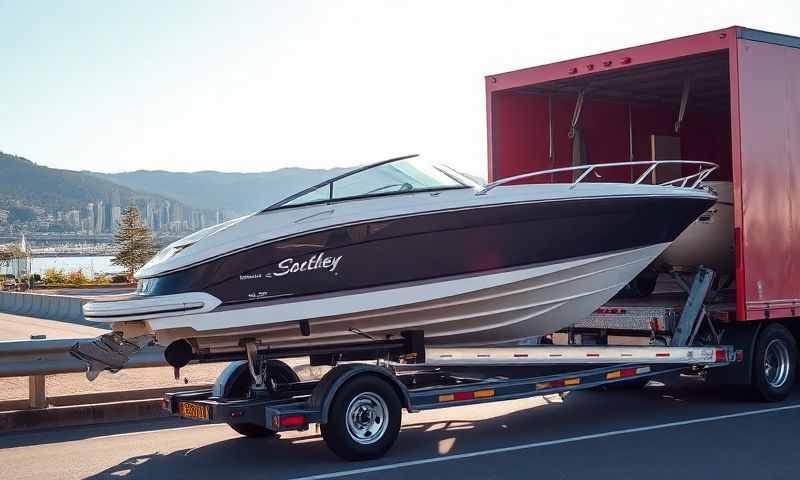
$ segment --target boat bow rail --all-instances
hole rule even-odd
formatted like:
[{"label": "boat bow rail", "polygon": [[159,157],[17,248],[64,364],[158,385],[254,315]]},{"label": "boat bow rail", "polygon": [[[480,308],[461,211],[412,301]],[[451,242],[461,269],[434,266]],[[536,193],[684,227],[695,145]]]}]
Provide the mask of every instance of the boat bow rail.
[{"label": "boat bow rail", "polygon": [[626,167],[637,166],[646,167],[641,175],[629,184],[640,184],[660,166],[667,165],[696,166],[699,170],[693,174],[682,176],[656,185],[663,186],[673,186],[681,188],[697,188],[702,181],[718,168],[717,164],[710,162],[686,160],[660,160],[656,161],[635,161],[593,164],[582,165],[537,171],[530,172],[497,180],[488,184],[475,195],[485,195],[496,187],[517,181],[539,176],[567,172],[580,173],[575,180],[570,183],[570,190],[583,181],[590,173],[594,173],[598,178],[602,178],[597,171],[609,167]]}]

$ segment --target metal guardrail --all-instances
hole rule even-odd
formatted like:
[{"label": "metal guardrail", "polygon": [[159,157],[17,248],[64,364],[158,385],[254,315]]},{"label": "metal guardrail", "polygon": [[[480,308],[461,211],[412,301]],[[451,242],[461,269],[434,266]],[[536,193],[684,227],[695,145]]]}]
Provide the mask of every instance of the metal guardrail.
[{"label": "metal guardrail", "polygon": [[[87,339],[60,339],[51,340],[0,341],[0,377],[15,377],[85,372],[87,367],[85,363],[71,356],[68,351],[76,342]],[[130,358],[124,368],[133,368],[167,366],[163,354],[163,347],[153,346],[144,348]]]},{"label": "metal guardrail", "polygon": [[[29,407],[39,409],[48,407],[46,388],[45,375],[84,372],[88,369],[86,363],[71,356],[69,352],[71,348],[76,342],[88,339],[57,339],[53,340],[41,339],[22,341],[0,341],[0,377],[29,377]],[[158,367],[167,365],[163,355],[164,348],[156,345],[144,348],[129,358],[124,368]]]}]

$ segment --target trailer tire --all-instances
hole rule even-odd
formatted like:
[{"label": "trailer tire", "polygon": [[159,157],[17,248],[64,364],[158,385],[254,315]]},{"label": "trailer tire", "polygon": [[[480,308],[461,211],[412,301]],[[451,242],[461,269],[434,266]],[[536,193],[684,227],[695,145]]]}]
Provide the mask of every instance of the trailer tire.
[{"label": "trailer tire", "polygon": [[366,374],[355,377],[338,389],[331,404],[327,423],[321,425],[322,436],[329,448],[341,458],[352,461],[375,459],[381,457],[392,447],[400,430],[401,416],[401,402],[395,389],[385,380],[375,375]]},{"label": "trailer tire", "polygon": [[767,402],[776,402],[785,399],[791,391],[795,383],[797,363],[797,344],[791,333],[782,325],[778,323],[772,323],[764,328],[761,332],[756,343],[754,354],[752,383],[757,399]]},{"label": "trailer tire", "polygon": [[[249,395],[250,387],[250,375],[248,367],[246,363],[241,365],[234,378],[231,379],[231,386],[229,394],[232,398],[245,398]],[[292,368],[285,363],[279,360],[268,360],[268,369],[276,383],[287,383],[298,382],[299,378]],[[227,423],[231,428],[241,435],[251,438],[272,438],[276,436],[275,432],[261,425],[254,423]]]}]

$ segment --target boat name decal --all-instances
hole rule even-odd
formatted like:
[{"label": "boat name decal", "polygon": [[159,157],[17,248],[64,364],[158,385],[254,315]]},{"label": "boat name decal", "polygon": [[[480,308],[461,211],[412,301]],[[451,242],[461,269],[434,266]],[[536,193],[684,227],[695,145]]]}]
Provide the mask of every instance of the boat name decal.
[{"label": "boat name decal", "polygon": [[292,273],[309,271],[321,269],[327,270],[334,273],[343,256],[331,257],[333,256],[325,256],[325,252],[320,253],[313,255],[307,260],[300,262],[296,262],[290,257],[283,260],[278,263],[279,271],[268,273],[261,273],[243,274],[238,277],[240,281],[277,277],[283,276]]},{"label": "boat name decal", "polygon": [[301,262],[295,262],[293,258],[287,258],[278,263],[279,272],[272,273],[273,276],[283,276],[292,273],[322,269],[326,269],[330,272],[334,272],[343,256],[333,257],[325,257],[325,252],[313,255],[308,260]]}]

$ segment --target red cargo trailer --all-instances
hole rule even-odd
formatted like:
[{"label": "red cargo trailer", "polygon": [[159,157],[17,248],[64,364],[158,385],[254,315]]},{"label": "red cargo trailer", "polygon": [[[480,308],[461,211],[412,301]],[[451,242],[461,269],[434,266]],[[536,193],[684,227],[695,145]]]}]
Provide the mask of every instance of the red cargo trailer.
[{"label": "red cargo trailer", "polygon": [[[593,164],[657,159],[655,138],[673,139],[671,151],[682,159],[712,161],[720,167],[708,180],[732,182],[733,204],[731,272],[735,282],[735,302],[724,317],[725,341],[745,348],[746,362],[742,369],[724,369],[735,383],[752,383],[752,362],[761,360],[757,340],[770,321],[797,334],[798,326],[792,321],[800,308],[800,107],[800,38],[734,26],[724,29],[485,77],[486,78],[489,168],[490,181],[537,170],[572,166],[579,162]],[[638,178],[642,168],[622,166],[604,174],[617,180]],[[524,181],[570,181],[572,172],[534,177]],[[707,248],[726,248],[718,244]]]},{"label": "red cargo trailer", "polygon": [[[673,323],[664,336],[653,335],[648,345],[591,345],[574,341],[574,325],[570,330],[570,345],[553,345],[545,340],[529,346],[506,345],[493,348],[425,347],[424,330],[404,332],[402,336],[321,349],[258,350],[254,341],[245,350],[204,359],[239,359],[224,370],[211,390],[167,394],[163,406],[173,414],[206,422],[225,422],[241,435],[261,437],[320,424],[323,438],[334,452],[349,460],[378,458],[391,447],[400,429],[400,413],[403,406],[410,412],[524,398],[572,390],[640,386],[656,375],[678,372],[706,376],[718,382],[751,385],[764,401],[784,400],[794,384],[797,358],[795,308],[800,301],[800,259],[793,258],[800,246],[793,233],[800,230],[800,208],[794,209],[796,165],[800,158],[800,39],[736,27],[723,30],[487,77],[490,180],[523,175],[525,181],[565,182],[646,179],[657,166],[688,165],[684,162],[651,162],[660,136],[667,154],[718,163],[715,179],[734,183],[731,227],[736,246],[730,270],[735,276],[735,302],[715,302],[723,288],[713,288],[714,272],[697,264],[693,269],[694,280],[677,305],[647,305],[645,320],[668,320]],[[293,370],[277,358],[309,355],[312,363],[336,365],[321,380],[301,382]],[[594,167],[585,167],[575,180],[575,168],[528,177],[527,172],[575,166],[576,152],[581,164],[615,164],[602,168],[602,177],[593,178]],[[634,308],[607,306],[596,313],[618,320],[633,316]],[[674,168],[673,174],[698,174]]]}]

